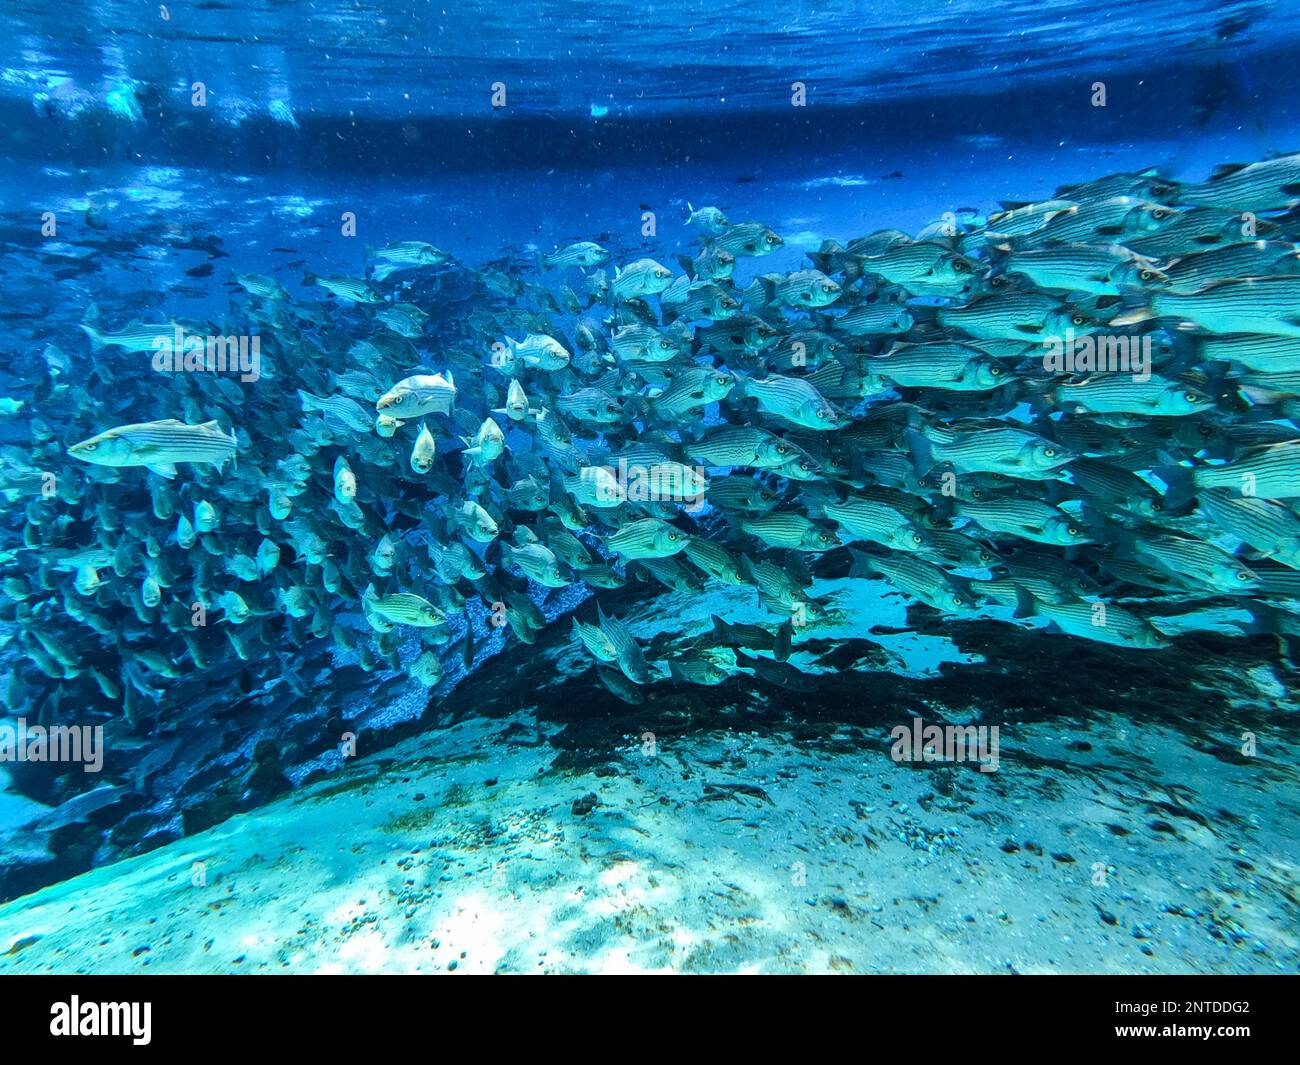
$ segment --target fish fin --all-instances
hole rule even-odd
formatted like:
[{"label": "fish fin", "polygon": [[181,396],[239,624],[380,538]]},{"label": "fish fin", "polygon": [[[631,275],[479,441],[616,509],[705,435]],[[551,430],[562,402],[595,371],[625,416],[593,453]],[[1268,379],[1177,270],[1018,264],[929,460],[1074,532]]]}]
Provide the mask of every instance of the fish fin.
[{"label": "fish fin", "polygon": [[1165,508],[1177,508],[1185,505],[1197,494],[1194,477],[1195,468],[1176,465],[1155,467],[1151,472],[1167,486],[1164,495]]},{"label": "fish fin", "polygon": [[104,348],[106,343],[101,334],[94,328],[83,322],[79,323],[80,327],[86,334],[90,340],[93,351],[98,351]]},{"label": "fish fin", "polygon": [[791,652],[794,632],[792,619],[788,618],[778,627],[774,643],[773,654],[777,661],[787,661]]},{"label": "fish fin", "polygon": [[873,578],[879,576],[879,572],[875,567],[869,554],[849,545],[849,551],[851,561],[850,578]]},{"label": "fish fin", "polygon": [[918,478],[924,477],[936,464],[931,441],[921,433],[909,427],[903,430],[903,434],[909,445],[914,470]]},{"label": "fish fin", "polygon": [[1030,617],[1036,615],[1037,600],[1032,594],[1021,586],[1016,585],[1016,606],[1013,616],[1019,619]]},{"label": "fish fin", "polygon": [[152,464],[147,464],[147,469],[160,476],[169,479],[174,479],[177,475],[177,470],[175,465],[171,463],[156,463]]},{"label": "fish fin", "polygon": [[1242,163],[1222,163],[1215,166],[1212,170],[1209,181],[1219,180],[1245,169],[1250,164]]}]

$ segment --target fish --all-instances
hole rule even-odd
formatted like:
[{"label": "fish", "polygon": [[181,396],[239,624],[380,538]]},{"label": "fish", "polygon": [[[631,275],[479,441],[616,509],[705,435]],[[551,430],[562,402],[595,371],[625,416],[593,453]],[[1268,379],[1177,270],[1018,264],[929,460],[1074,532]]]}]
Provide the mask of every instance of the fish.
[{"label": "fish", "polygon": [[382,596],[377,593],[373,584],[368,584],[363,596],[363,604],[368,614],[392,623],[424,628],[440,627],[445,624],[445,614],[423,597],[409,592],[390,593]]},{"label": "fish", "polygon": [[731,223],[723,211],[715,206],[706,206],[696,209],[688,201],[687,205],[688,215],[685,225],[696,227],[705,236],[715,237],[720,235],[730,228]]},{"label": "fish", "polygon": [[143,466],[169,479],[177,476],[176,463],[213,464],[220,470],[235,457],[239,445],[234,432],[224,433],[216,419],[193,425],[174,419],[124,425],[106,430],[70,446],[67,454],[84,462],[99,466],[122,468]]},{"label": "fish", "polygon": [[435,452],[435,441],[427,426],[422,423],[413,445],[409,460],[411,468],[414,472],[421,474],[427,474],[432,468]]},{"label": "fish", "polygon": [[445,374],[422,374],[412,375],[397,382],[375,402],[376,410],[392,419],[413,420],[433,414],[449,414],[454,410],[457,392],[453,375],[449,371]]},{"label": "fish", "polygon": [[540,260],[544,269],[551,269],[572,267],[593,268],[603,264],[609,260],[611,254],[600,245],[591,241],[582,241],[571,244],[552,253],[541,255]]}]

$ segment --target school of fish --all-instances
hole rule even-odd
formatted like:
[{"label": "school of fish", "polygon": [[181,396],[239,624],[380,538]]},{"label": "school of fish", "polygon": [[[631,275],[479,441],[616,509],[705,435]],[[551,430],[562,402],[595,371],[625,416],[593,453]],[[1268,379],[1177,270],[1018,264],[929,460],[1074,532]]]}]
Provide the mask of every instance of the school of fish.
[{"label": "school of fish", "polygon": [[[837,605],[811,588],[817,579],[870,580],[955,619],[986,613],[1074,638],[1139,649],[1165,648],[1208,605],[1237,609],[1236,631],[1293,635],[1300,623],[1300,154],[1222,168],[1204,182],[1177,182],[1152,172],[1114,174],[988,214],[953,211],[915,235],[891,229],[824,245],[787,274],[737,266],[785,247],[776,230],[708,206],[688,209],[699,251],[670,263],[615,255],[590,240],[472,268],[418,239],[371,250],[367,277],[233,274],[231,311],[219,321],[141,320],[97,306],[78,329],[54,325],[12,358],[4,381],[0,548],[6,703],[12,712],[78,704],[138,718],[166,706],[169,679],[239,663],[294,684],[291,649],[326,640],[368,669],[399,669],[432,689],[453,655],[470,668],[485,640],[534,641],[548,597],[578,586],[593,592],[564,620],[602,685],[634,705],[652,683],[720,684],[739,673],[797,692],[812,687],[791,656]],[[750,588],[769,625],[719,619],[691,649],[657,661],[601,596],[632,579],[690,597],[712,582]],[[179,347],[170,370],[156,360],[178,336],[258,338],[257,379],[203,365],[213,349]]]}]

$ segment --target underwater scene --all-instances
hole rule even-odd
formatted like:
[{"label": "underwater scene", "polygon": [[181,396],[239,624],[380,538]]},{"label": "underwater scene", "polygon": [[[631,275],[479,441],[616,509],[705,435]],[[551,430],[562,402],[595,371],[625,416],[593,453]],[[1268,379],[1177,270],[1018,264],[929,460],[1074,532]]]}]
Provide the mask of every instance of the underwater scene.
[{"label": "underwater scene", "polygon": [[1282,1],[842,0],[438,4],[417,0],[0,1],[0,973],[1259,974],[1300,970],[1300,24]]}]

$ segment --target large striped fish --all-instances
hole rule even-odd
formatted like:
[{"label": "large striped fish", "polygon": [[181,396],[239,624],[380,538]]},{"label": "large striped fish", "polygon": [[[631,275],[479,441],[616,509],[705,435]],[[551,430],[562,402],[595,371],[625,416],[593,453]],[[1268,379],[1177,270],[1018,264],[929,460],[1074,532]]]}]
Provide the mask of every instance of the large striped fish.
[{"label": "large striped fish", "polygon": [[176,476],[175,463],[215,464],[220,469],[236,455],[237,444],[233,429],[229,436],[220,429],[215,419],[195,426],[172,419],[114,427],[71,446],[67,453],[90,464],[112,467],[145,467],[169,479]]}]

